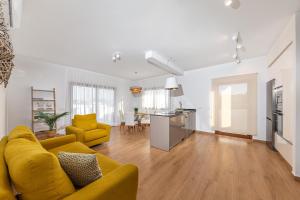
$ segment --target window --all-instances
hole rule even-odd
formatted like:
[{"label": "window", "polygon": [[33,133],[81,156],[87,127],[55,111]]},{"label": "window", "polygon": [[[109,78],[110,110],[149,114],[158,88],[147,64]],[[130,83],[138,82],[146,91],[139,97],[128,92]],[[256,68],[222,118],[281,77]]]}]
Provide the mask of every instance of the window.
[{"label": "window", "polygon": [[142,94],[142,108],[145,109],[151,109],[155,110],[164,109],[168,109],[169,107],[170,102],[169,95],[169,91],[161,88],[159,89],[145,89],[143,93]]},{"label": "window", "polygon": [[71,90],[72,93],[71,98],[71,106],[72,118],[76,114],[84,114],[97,113],[97,120],[104,123],[113,124],[114,122],[115,99],[115,88],[106,87],[102,86],[92,85],[77,83],[71,83]]}]

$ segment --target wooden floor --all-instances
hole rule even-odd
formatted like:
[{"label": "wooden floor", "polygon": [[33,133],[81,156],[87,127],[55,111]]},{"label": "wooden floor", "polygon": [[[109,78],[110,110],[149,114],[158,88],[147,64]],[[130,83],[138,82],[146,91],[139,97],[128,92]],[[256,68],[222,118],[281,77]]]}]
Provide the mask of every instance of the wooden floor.
[{"label": "wooden floor", "polygon": [[150,148],[148,129],[143,133],[120,133],[119,128],[115,127],[111,134],[111,140],[109,143],[93,147],[98,151],[114,159],[124,163],[132,163],[138,166],[139,170],[139,177],[138,200],[295,200],[300,199],[300,182],[295,181],[290,173],[288,165],[282,160],[278,154],[268,149],[265,144],[237,138],[232,138],[225,136],[216,136],[212,134],[206,134],[196,133],[174,148],[169,152],[165,152],[154,148]]}]

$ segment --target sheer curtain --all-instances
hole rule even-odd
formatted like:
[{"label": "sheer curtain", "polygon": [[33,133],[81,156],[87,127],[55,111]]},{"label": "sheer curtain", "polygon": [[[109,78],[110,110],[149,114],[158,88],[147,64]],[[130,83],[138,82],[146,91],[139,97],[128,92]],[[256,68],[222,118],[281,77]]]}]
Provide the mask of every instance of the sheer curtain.
[{"label": "sheer curtain", "polygon": [[107,122],[105,123],[113,124],[114,122],[115,102],[115,90],[112,88],[104,88],[98,87],[97,90],[97,116],[99,121],[102,122]]},{"label": "sheer curtain", "polygon": [[72,104],[71,102],[72,110],[71,108],[72,113],[72,117],[76,114],[81,114],[96,113],[96,88],[92,86],[81,84],[83,85],[75,84],[72,87]]},{"label": "sheer curtain", "polygon": [[227,77],[215,79],[212,81],[211,100],[212,111],[211,115],[212,119],[211,122],[212,127],[216,130],[232,133],[244,134],[251,135],[256,135],[257,131],[257,74],[246,74],[248,75],[243,75]]},{"label": "sheer curtain", "polygon": [[168,109],[170,105],[170,100],[169,91],[162,88],[154,88],[152,89],[145,89],[142,94],[142,109],[151,110],[159,110]]},{"label": "sheer curtain", "polygon": [[72,118],[76,114],[84,114],[97,113],[97,121],[110,124],[114,124],[115,100],[115,88],[96,85],[87,84],[79,83],[71,83],[71,110]]}]

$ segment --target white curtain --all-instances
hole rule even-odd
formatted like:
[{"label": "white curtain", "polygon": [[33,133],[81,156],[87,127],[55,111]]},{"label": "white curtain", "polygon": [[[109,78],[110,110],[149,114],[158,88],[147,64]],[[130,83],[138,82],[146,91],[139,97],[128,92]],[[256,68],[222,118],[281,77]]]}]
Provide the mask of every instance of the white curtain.
[{"label": "white curtain", "polygon": [[114,122],[115,101],[115,90],[111,88],[104,88],[98,87],[97,90],[97,116],[99,121],[108,123],[112,125]]},{"label": "white curtain", "polygon": [[94,85],[79,83],[71,83],[71,104],[70,102],[71,107],[72,117],[76,114],[84,114],[97,113],[97,121],[107,123],[113,125],[114,123],[115,99],[115,88],[102,86]]},{"label": "white curtain", "polygon": [[155,88],[153,89],[145,89],[142,94],[142,109],[151,110],[161,110],[168,109],[170,105],[170,98],[169,91],[162,88]]},{"label": "white curtain", "polygon": [[257,131],[257,74],[246,74],[248,75],[243,75],[220,78],[212,80],[211,101],[211,118],[212,116],[211,124],[213,129],[226,132],[250,135],[256,135]]}]

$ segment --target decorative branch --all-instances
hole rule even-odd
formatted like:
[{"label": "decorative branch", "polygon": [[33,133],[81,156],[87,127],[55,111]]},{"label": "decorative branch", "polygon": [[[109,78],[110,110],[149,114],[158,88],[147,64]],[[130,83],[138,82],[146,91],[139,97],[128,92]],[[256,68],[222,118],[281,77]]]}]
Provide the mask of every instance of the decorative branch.
[{"label": "decorative branch", "polygon": [[13,60],[14,58],[12,43],[10,39],[8,28],[4,14],[4,8],[5,4],[4,1],[0,1],[0,86],[3,82],[4,83],[4,87],[6,87],[11,74],[11,72],[14,66]]}]

